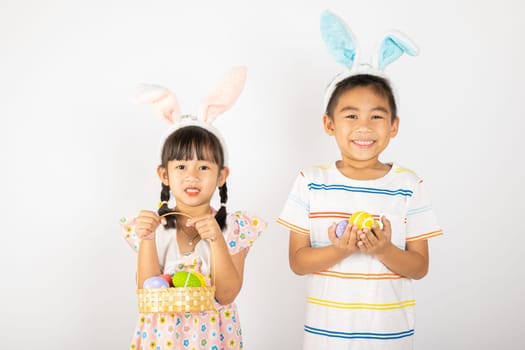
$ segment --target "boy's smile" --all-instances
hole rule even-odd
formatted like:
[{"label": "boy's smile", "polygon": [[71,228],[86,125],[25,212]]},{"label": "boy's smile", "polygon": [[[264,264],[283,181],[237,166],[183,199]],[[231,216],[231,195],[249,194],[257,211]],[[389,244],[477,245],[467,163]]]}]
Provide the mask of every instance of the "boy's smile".
[{"label": "boy's smile", "polygon": [[325,131],[330,135],[335,137],[341,153],[343,164],[355,168],[376,168],[381,165],[378,158],[382,151],[388,146],[390,139],[397,134],[400,119],[396,117],[392,122],[391,113],[387,98],[379,94],[372,87],[356,87],[343,93],[339,98],[332,117],[325,115],[323,121]]}]

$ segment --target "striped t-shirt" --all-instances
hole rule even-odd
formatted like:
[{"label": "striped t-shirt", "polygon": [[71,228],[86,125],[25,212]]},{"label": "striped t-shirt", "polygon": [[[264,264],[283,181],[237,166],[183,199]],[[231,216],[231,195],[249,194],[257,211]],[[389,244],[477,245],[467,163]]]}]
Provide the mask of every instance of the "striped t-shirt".
[{"label": "striped t-shirt", "polygon": [[[326,350],[333,349],[412,349],[415,318],[415,302],[410,279],[394,273],[373,256],[357,252],[328,269],[308,275],[306,322],[304,326],[304,349]],[[347,218],[355,211],[368,211],[377,220],[384,215],[392,224],[392,243],[404,250],[406,242],[431,238],[442,234],[422,181],[413,171],[393,165],[389,172],[380,179],[362,181],[347,178],[333,165],[316,166],[303,170],[297,178],[280,217],[277,222],[295,232],[310,235],[311,247],[323,247],[331,244],[328,238],[327,229],[333,223]]]}]

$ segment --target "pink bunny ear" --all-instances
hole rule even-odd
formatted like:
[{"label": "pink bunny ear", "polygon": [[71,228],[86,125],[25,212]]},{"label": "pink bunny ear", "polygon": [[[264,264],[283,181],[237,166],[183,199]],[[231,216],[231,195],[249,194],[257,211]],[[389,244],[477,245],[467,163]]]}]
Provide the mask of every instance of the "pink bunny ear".
[{"label": "pink bunny ear", "polygon": [[159,115],[169,123],[172,124],[176,123],[180,118],[180,108],[176,96],[166,88],[160,86],[147,84],[141,84],[139,96],[132,102],[142,104],[147,103],[151,103],[156,113]]},{"label": "pink bunny ear", "polygon": [[246,78],[247,71],[246,67],[233,67],[219,85],[217,85],[205,99],[203,103],[203,109],[202,114],[203,120],[207,123],[211,123],[217,116],[230,108],[235,102],[239,96],[244,86]]}]

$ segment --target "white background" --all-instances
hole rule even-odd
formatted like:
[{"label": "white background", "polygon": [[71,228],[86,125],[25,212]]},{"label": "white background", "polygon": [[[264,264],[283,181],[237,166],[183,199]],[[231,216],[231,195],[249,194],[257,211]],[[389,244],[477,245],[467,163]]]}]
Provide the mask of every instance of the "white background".
[{"label": "white background", "polygon": [[230,67],[244,63],[249,69],[247,84],[238,103],[217,122],[229,143],[231,163],[229,209],[247,209],[263,216],[270,225],[248,255],[244,288],[238,298],[246,349],[300,349],[304,311],[304,279],[290,272],[287,257],[288,233],[275,223],[297,172],[306,165],[331,162],[339,157],[334,140],[323,134],[321,124],[323,87],[342,68],[328,56],[319,34],[320,11],[329,8],[346,20],[364,47],[373,46],[384,31],[394,27],[408,34],[422,48],[419,58],[404,56],[387,69],[400,95],[400,132],[382,158],[414,169],[425,180],[446,236],[431,240],[431,266],[429,276],[415,283],[418,299],[416,337],[419,349],[515,349],[522,341],[524,301],[523,226],[523,184],[525,47],[523,43],[525,6],[519,1],[284,1],[278,2],[217,1],[55,1],[3,0],[0,4],[0,152],[1,156],[0,349],[127,349],[137,316],[134,280],[135,254],[122,239],[117,220],[142,208],[156,208],[160,187],[156,174],[159,141],[165,126],[148,107],[129,104],[140,81],[169,86],[180,98],[183,112],[194,112],[199,101]]}]

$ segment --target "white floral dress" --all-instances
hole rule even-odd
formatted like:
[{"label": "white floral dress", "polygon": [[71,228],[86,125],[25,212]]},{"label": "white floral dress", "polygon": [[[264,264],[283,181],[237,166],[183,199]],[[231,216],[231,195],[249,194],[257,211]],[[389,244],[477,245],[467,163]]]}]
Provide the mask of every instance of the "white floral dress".
[{"label": "white floral dress", "polygon": [[[134,332],[130,349],[134,350],[143,349],[152,349],[157,350],[168,349],[172,350],[183,349],[210,349],[215,350],[243,348],[241,328],[236,304],[220,305],[216,301],[215,305],[217,312],[212,311],[179,313],[141,313]],[[193,252],[181,255],[177,244],[176,229],[166,229],[159,227],[155,236],[159,263],[163,274],[172,274],[178,271],[198,272],[206,276],[207,283],[210,284],[211,253],[209,243],[202,240],[197,243]],[[266,223],[259,218],[242,211],[238,211],[228,215],[227,226],[224,235],[230,254],[234,255],[243,249],[249,248],[266,227]],[[134,250],[138,250],[139,241],[134,229],[134,219],[121,218],[121,225],[124,231],[124,237]]]}]

